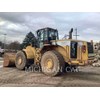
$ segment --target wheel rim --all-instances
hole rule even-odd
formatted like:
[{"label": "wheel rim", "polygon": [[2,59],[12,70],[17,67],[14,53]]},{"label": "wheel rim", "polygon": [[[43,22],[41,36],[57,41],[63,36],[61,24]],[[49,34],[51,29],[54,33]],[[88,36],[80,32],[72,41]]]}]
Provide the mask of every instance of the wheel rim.
[{"label": "wheel rim", "polygon": [[21,65],[22,63],[22,58],[20,56],[18,59],[18,65]]},{"label": "wheel rim", "polygon": [[52,59],[47,59],[45,63],[46,68],[48,69],[52,69],[54,65]]}]

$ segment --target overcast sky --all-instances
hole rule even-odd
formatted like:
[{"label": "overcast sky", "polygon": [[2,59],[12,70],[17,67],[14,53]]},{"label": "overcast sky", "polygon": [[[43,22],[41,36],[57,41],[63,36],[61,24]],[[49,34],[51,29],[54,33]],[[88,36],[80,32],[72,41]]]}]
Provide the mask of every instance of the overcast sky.
[{"label": "overcast sky", "polygon": [[[26,34],[31,31],[34,33],[38,29],[46,27],[50,27],[53,28],[58,29],[60,38],[62,38],[65,34],[69,34],[68,33],[71,28],[77,28],[78,30],[78,35],[79,35],[78,39],[83,40],[89,41],[92,40],[96,41],[100,41],[100,13],[66,13],[68,12],[61,13],[63,12],[55,13],[36,13],[37,12],[29,13],[6,13],[0,12],[0,40],[3,41],[4,39],[4,38],[3,34],[7,34],[6,39],[8,41],[17,41],[22,42]],[[73,35],[75,34],[75,30],[73,33]],[[76,37],[72,37],[74,38]]]}]

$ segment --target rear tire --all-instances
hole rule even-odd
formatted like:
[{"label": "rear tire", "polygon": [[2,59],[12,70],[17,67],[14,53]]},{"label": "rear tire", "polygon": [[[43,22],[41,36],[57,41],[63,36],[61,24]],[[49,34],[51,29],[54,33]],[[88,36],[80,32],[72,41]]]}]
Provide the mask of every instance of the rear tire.
[{"label": "rear tire", "polygon": [[61,54],[56,51],[52,50],[54,51],[48,51],[45,53],[43,55],[41,59],[41,64],[42,72],[47,75],[51,76],[55,76],[61,74],[62,73],[65,66],[65,63],[63,58]]},{"label": "rear tire", "polygon": [[25,69],[25,68],[27,65],[27,58],[24,52],[23,51],[19,51],[16,55],[15,64],[17,68],[21,70]]}]

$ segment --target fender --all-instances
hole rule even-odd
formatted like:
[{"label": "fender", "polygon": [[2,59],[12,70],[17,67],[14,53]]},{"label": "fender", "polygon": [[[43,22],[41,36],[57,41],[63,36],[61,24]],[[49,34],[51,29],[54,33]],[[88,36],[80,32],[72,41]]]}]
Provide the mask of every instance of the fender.
[{"label": "fender", "polygon": [[63,57],[65,61],[69,58],[66,57],[70,56],[68,54],[68,47],[66,46],[54,45],[46,45],[48,46],[44,46],[41,50],[41,54],[45,53],[47,51],[54,50],[60,53]]}]

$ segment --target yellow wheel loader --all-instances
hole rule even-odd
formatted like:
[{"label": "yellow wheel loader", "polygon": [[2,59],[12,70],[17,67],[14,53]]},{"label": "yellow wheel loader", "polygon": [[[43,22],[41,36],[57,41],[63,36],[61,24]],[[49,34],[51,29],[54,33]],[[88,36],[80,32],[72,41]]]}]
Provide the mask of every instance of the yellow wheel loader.
[{"label": "yellow wheel loader", "polygon": [[[63,72],[67,66],[72,67],[87,65],[89,61],[89,54],[88,47],[89,47],[87,42],[85,41],[76,40],[70,39],[65,39],[59,40],[58,30],[57,29],[47,28],[40,29],[36,31],[37,37],[36,37],[38,41],[36,42],[37,46],[31,46],[33,45],[28,46],[24,49],[18,52],[17,53],[15,59],[15,64],[17,68],[21,70],[25,69],[25,67],[28,67],[32,65],[39,65],[41,68],[43,73],[50,76],[55,76]],[[91,61],[93,60],[92,58]]]}]

